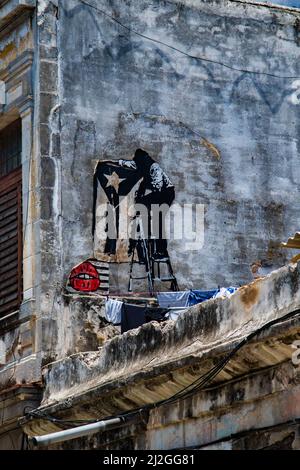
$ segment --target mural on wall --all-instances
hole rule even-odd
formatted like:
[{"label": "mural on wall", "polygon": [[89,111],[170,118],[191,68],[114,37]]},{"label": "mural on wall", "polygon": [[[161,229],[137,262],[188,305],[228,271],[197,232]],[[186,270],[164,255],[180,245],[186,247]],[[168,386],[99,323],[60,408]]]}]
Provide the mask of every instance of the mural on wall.
[{"label": "mural on wall", "polygon": [[93,226],[94,248],[94,256],[98,259],[111,262],[129,262],[127,233],[123,233],[124,229],[122,222],[127,221],[128,213],[128,209],[134,202],[134,194],[137,189],[140,176],[133,168],[127,167],[123,167],[116,161],[103,160],[98,162],[94,176]]},{"label": "mural on wall", "polygon": [[[150,209],[154,205],[159,206],[163,204],[169,209],[175,198],[175,189],[170,179],[157,162],[145,151],[141,149],[136,149],[133,160],[100,161],[96,168],[94,178],[93,232],[94,238],[94,254],[97,259],[113,262],[129,262],[139,237],[148,239],[151,244],[151,257],[156,258],[162,258],[168,256],[167,247],[167,241],[164,237],[163,214],[160,215],[158,227],[153,234],[153,224],[151,224]],[[137,250],[137,258],[143,263],[144,252]],[[140,215],[139,222],[135,219]],[[113,227],[111,227],[111,220],[113,220]]]},{"label": "mural on wall", "polygon": [[90,258],[75,266],[72,270],[68,278],[66,288],[68,292],[73,293],[81,292],[82,293],[97,293],[105,295],[109,293],[109,268],[108,264],[98,260],[94,258]]}]

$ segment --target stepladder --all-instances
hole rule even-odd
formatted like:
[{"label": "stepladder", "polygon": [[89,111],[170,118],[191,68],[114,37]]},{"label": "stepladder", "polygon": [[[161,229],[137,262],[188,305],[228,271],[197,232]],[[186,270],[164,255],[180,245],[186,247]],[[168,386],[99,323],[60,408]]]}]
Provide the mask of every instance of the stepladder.
[{"label": "stepladder", "polygon": [[[162,255],[157,252],[156,247],[157,241],[155,238],[151,237],[147,239],[145,238],[142,224],[142,220],[139,220],[140,227],[139,228],[139,235],[136,240],[133,241],[129,273],[128,291],[133,292],[133,281],[145,279],[147,280],[149,294],[152,296],[157,289],[158,283],[170,282],[170,291],[178,291],[179,289],[176,277],[173,270],[169,254],[166,249]],[[144,266],[144,275],[134,276],[133,272],[135,263],[137,263]]]}]

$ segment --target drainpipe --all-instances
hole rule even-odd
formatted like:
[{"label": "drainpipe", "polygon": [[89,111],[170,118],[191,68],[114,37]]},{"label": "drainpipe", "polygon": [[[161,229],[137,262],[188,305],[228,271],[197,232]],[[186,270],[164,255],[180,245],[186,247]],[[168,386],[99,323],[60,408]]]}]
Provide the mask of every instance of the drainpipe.
[{"label": "drainpipe", "polygon": [[52,444],[74,439],[93,434],[98,432],[101,430],[105,430],[119,424],[124,423],[125,419],[123,418],[116,418],[108,420],[101,421],[61,431],[41,436],[36,436],[29,438],[29,441],[33,443],[36,446],[42,445],[43,446],[50,445]]}]

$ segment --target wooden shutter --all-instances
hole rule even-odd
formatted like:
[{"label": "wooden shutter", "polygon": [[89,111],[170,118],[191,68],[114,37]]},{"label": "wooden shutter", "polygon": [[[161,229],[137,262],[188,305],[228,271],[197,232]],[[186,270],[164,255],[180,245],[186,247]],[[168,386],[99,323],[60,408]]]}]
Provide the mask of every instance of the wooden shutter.
[{"label": "wooden shutter", "polygon": [[22,298],[22,175],[21,166],[11,172],[7,175],[0,178],[0,318],[18,309]]}]

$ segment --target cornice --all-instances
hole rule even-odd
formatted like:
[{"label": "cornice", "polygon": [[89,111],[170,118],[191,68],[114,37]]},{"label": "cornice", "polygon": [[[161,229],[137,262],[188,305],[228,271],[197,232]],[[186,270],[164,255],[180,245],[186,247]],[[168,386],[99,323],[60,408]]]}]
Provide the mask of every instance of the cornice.
[{"label": "cornice", "polygon": [[23,20],[24,14],[28,13],[33,10],[36,6],[36,0],[0,0],[0,35],[7,31],[12,29],[19,22],[22,17]]}]

